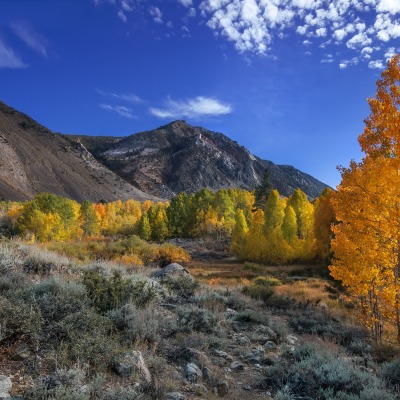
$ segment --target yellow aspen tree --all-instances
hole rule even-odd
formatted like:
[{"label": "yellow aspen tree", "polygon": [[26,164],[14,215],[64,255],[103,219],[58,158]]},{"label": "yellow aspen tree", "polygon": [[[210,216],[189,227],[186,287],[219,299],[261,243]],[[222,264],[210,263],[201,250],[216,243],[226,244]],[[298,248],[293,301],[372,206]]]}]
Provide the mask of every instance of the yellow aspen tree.
[{"label": "yellow aspen tree", "polygon": [[248,232],[248,225],[244,213],[242,209],[238,209],[236,212],[235,225],[233,230],[232,239],[231,245],[233,253],[237,255],[242,259],[243,253],[243,247],[246,236]]},{"label": "yellow aspen tree", "polygon": [[281,230],[282,228],[282,233],[284,238],[289,244],[293,244],[296,241],[297,237],[297,229],[298,231],[296,213],[290,205],[287,205],[287,206],[284,212],[284,215]]},{"label": "yellow aspen tree", "polygon": [[314,202],[314,225],[315,247],[316,255],[319,259],[328,261],[331,254],[331,241],[333,237],[333,233],[330,226],[336,222],[335,213],[331,201],[335,193],[332,189],[326,188]]},{"label": "yellow aspen tree", "polygon": [[280,227],[283,221],[285,213],[285,207],[284,203],[280,198],[279,192],[275,188],[269,195],[265,203],[264,211],[265,215],[264,231],[266,235],[272,233],[275,229]]},{"label": "yellow aspen tree", "polygon": [[400,60],[398,55],[388,62],[388,67],[383,73],[377,83],[377,92],[375,97],[368,100],[372,112],[366,120],[364,132],[359,136],[359,142],[365,155],[361,163],[352,162],[349,169],[342,168],[342,181],[332,202],[339,223],[333,229],[336,238],[331,242],[334,253],[334,259],[330,268],[334,278],[342,281],[365,311],[365,322],[370,329],[375,339],[380,340],[384,321],[391,321],[397,328],[397,337],[400,342],[400,287],[399,283],[400,267],[400,95]]}]

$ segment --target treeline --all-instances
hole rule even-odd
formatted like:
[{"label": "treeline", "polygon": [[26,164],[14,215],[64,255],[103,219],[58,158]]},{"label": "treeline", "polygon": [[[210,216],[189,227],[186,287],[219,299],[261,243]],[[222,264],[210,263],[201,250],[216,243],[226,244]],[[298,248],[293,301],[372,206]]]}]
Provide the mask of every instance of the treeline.
[{"label": "treeline", "polygon": [[42,242],[59,241],[94,237],[98,236],[137,235],[145,240],[162,241],[170,237],[196,238],[196,237],[231,240],[233,253],[241,259],[267,263],[275,263],[323,259],[329,256],[329,245],[331,237],[330,226],[334,218],[330,203],[331,191],[327,190],[317,199],[311,203],[299,188],[288,198],[284,198],[274,189],[256,208],[254,193],[238,189],[221,190],[214,192],[204,189],[192,194],[180,193],[168,202],[155,203],[148,201],[140,202],[133,200],[93,204],[87,201],[80,204],[75,201],[48,193],[37,194],[33,200],[23,203],[2,203],[0,207],[3,211],[2,223],[3,231],[10,235],[17,235],[26,240]]}]

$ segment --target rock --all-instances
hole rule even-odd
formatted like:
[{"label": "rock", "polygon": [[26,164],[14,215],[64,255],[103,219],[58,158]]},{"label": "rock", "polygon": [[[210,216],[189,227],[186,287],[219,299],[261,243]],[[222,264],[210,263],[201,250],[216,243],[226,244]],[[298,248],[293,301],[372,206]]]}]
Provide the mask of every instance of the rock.
[{"label": "rock", "polygon": [[229,385],[227,380],[222,380],[217,383],[217,391],[218,395],[222,397],[226,396],[229,392]]},{"label": "rock", "polygon": [[23,361],[30,357],[32,354],[27,344],[22,344],[16,348],[12,355],[12,359],[16,361]]},{"label": "rock", "polygon": [[191,362],[196,364],[202,368],[203,367],[211,365],[211,362],[207,355],[203,352],[194,348],[187,347],[186,349],[189,354],[191,359],[190,360]]},{"label": "rock", "polygon": [[196,394],[199,395],[204,395],[208,393],[208,390],[206,386],[202,384],[195,384],[193,387]]},{"label": "rock", "polygon": [[268,341],[264,344],[264,348],[268,349],[269,350],[273,350],[277,348],[277,346],[274,342],[270,341]]},{"label": "rock", "polygon": [[172,263],[168,265],[157,271],[152,274],[152,277],[157,278],[159,279],[164,278],[167,276],[176,275],[180,275],[191,276],[188,270],[182,267],[180,264],[176,263]]},{"label": "rock", "polygon": [[237,361],[234,361],[230,366],[231,369],[235,371],[240,371],[244,370],[244,365],[241,363]]},{"label": "rock", "polygon": [[186,396],[179,392],[169,392],[171,393],[167,393],[165,397],[165,400],[186,400]]},{"label": "rock", "polygon": [[246,335],[242,334],[238,334],[235,339],[238,344],[243,345],[250,344],[251,342],[251,341]]},{"label": "rock", "polygon": [[229,354],[225,352],[220,350],[215,349],[214,352],[214,354],[218,356],[219,357],[226,358],[228,355]]},{"label": "rock", "polygon": [[211,369],[207,367],[203,367],[202,372],[203,378],[206,380],[210,380],[211,378]]},{"label": "rock", "polygon": [[267,326],[263,325],[259,325],[256,330],[258,332],[266,335],[267,336],[267,340],[276,340],[277,336],[277,335],[272,329]]},{"label": "rock", "polygon": [[298,339],[296,336],[293,335],[289,335],[285,337],[287,338],[285,339],[287,344],[291,345],[295,345]]},{"label": "rock", "polygon": [[238,312],[232,309],[228,308],[227,308],[225,312],[225,314],[224,312],[226,318],[231,318],[235,316]]},{"label": "rock", "polygon": [[243,389],[249,391],[251,390],[251,386],[249,385],[245,385],[244,384]]},{"label": "rock", "polygon": [[114,369],[117,374],[124,378],[129,377],[132,373],[136,371],[140,373],[141,377],[147,382],[145,383],[151,383],[151,375],[145,363],[142,355],[140,351],[132,351],[118,359],[114,363]]},{"label": "rock", "polygon": [[193,383],[198,381],[202,376],[202,372],[198,366],[194,363],[188,363],[185,367],[185,376],[187,380]]},{"label": "rock", "polygon": [[4,375],[0,375],[0,399],[3,400],[10,399],[11,397],[9,393],[10,392],[12,387],[12,383],[10,377]]}]

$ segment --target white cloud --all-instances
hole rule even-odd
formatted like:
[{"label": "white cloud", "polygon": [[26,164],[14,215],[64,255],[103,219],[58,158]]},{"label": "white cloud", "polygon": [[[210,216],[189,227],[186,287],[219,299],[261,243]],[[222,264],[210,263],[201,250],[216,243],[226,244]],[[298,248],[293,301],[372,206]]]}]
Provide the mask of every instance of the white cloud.
[{"label": "white cloud", "polygon": [[18,55],[14,52],[12,48],[8,47],[0,38],[0,68],[4,68],[19,69],[28,67],[28,65],[24,63]]},{"label": "white cloud", "polygon": [[380,0],[377,6],[377,11],[380,12],[388,12],[392,14],[400,13],[400,1],[398,0]]},{"label": "white cloud", "polygon": [[117,105],[103,104],[99,104],[100,108],[105,109],[103,110],[113,111],[123,117],[133,119],[131,118],[136,118],[138,117],[134,115],[132,109],[124,106]]},{"label": "white cloud", "polygon": [[178,0],[179,3],[185,7],[191,7],[193,5],[193,1],[191,0]]},{"label": "white cloud", "polygon": [[395,56],[397,52],[396,51],[395,47],[390,47],[390,49],[389,47],[384,55],[386,60],[387,61]]},{"label": "white cloud", "polygon": [[155,22],[161,24],[163,23],[162,18],[162,14],[161,10],[158,7],[152,6],[150,7],[149,8],[149,12]]},{"label": "white cloud", "polygon": [[134,94],[130,93],[120,94],[116,93],[112,92],[114,93],[111,93],[111,96],[120,100],[122,100],[133,103],[138,103],[142,102],[142,99],[138,96]]},{"label": "white cloud", "polygon": [[382,61],[383,60],[374,60],[376,61],[371,61],[368,63],[368,67],[371,69],[384,69],[385,67]]},{"label": "white cloud", "polygon": [[349,67],[350,66],[357,65],[359,62],[358,58],[356,57],[353,58],[348,60],[342,60],[339,64],[339,68],[341,69],[345,69]]},{"label": "white cloud", "polygon": [[[355,56],[359,56],[363,48],[376,46],[379,41],[387,42],[400,37],[400,0],[229,0],[202,0],[200,4],[201,15],[206,19],[206,23],[216,34],[226,38],[233,43],[240,52],[267,53],[273,49],[274,41],[283,37],[289,37],[295,33],[318,39],[324,39],[323,48],[346,45],[345,50],[349,49],[355,52]],[[341,62],[341,68],[346,68],[354,63]],[[364,53],[362,59],[369,53]],[[347,41],[342,43],[346,37]]]},{"label": "white cloud", "polygon": [[232,112],[232,107],[228,104],[223,103],[214,98],[199,96],[195,98],[184,100],[173,100],[169,97],[165,102],[165,106],[162,108],[149,108],[150,113],[160,118],[173,118],[186,117],[193,118],[205,116],[216,116],[228,114]]},{"label": "white cloud", "polygon": [[47,58],[47,50],[45,45],[46,41],[44,37],[37,33],[29,22],[25,21],[16,21],[11,24],[12,31],[31,49],[45,58]]}]

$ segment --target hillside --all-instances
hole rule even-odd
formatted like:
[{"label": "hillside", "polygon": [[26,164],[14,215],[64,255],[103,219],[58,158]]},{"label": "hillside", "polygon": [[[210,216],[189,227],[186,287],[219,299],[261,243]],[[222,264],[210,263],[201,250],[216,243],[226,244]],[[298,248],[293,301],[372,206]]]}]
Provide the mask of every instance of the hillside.
[{"label": "hillside", "polygon": [[[144,191],[160,197],[169,198],[182,191],[195,192],[205,187],[215,190],[226,188],[240,188],[252,191],[260,182],[266,169],[269,170],[272,182],[282,195],[288,196],[297,188],[303,190],[309,198],[316,198],[327,185],[291,166],[277,165],[270,161],[263,160],[252,154],[245,148],[221,133],[213,132],[204,128],[191,126],[184,121],[178,120],[154,130],[137,133],[122,139],[116,137],[114,143],[109,139],[79,136],[80,141],[96,156],[98,160],[124,179]],[[105,143],[111,143],[110,147],[104,151]]]},{"label": "hillside", "polygon": [[49,192],[81,201],[87,199],[92,201],[124,199],[133,198],[139,200],[154,198],[144,193],[125,181],[98,162],[86,149],[81,143],[72,143],[61,135],[52,132],[29,117],[0,102],[0,199],[13,200],[26,200],[41,192]]}]

